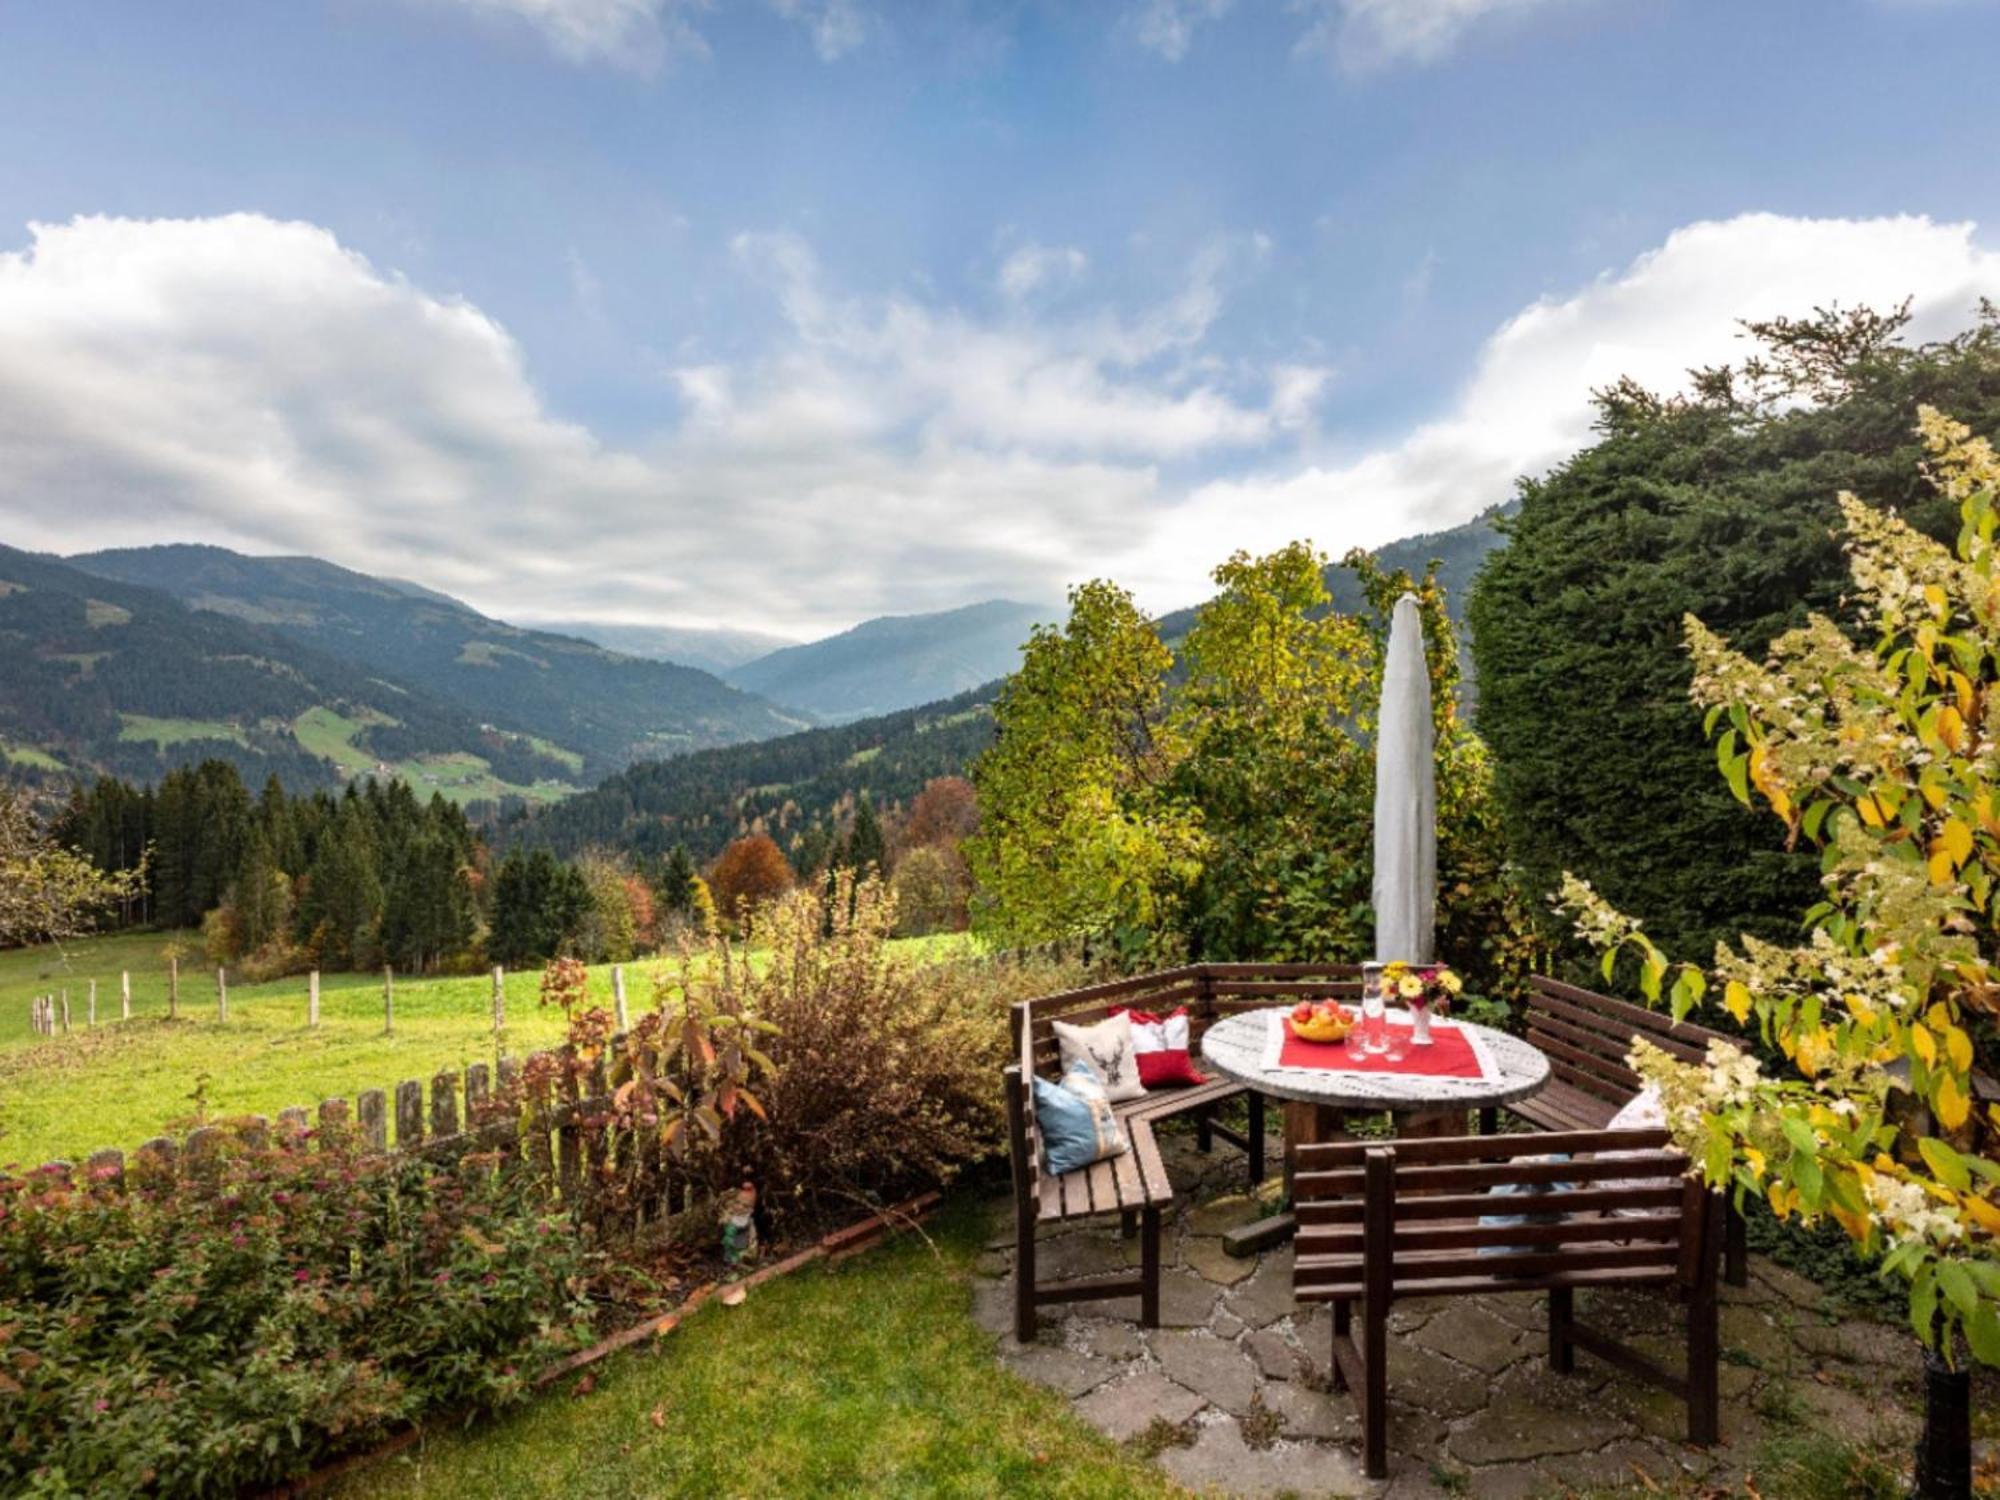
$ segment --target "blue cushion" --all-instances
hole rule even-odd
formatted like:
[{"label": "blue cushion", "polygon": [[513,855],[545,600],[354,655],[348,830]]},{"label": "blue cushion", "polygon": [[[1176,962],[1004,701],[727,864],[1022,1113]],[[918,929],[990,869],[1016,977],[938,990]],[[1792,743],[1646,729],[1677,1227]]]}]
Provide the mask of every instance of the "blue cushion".
[{"label": "blue cushion", "polygon": [[1038,1077],[1033,1080],[1036,1123],[1042,1137],[1044,1170],[1056,1176],[1124,1152],[1127,1144],[1103,1088],[1084,1062],[1074,1064],[1060,1086]]},{"label": "blue cushion", "polygon": [[[1560,1213],[1487,1214],[1480,1216],[1478,1223],[1483,1227],[1496,1226],[1505,1227],[1529,1223],[1558,1223],[1566,1216]],[[1522,1193],[1570,1189],[1573,1184],[1558,1182],[1543,1184],[1501,1183],[1489,1189],[1487,1196],[1499,1198]],[[1536,1252],[1550,1247],[1525,1244],[1516,1246],[1498,1245],[1480,1246],[1477,1252],[1481,1256]],[[1521,1161],[1565,1161],[1569,1159],[1566,1153],[1552,1153],[1544,1156],[1517,1158]]]}]

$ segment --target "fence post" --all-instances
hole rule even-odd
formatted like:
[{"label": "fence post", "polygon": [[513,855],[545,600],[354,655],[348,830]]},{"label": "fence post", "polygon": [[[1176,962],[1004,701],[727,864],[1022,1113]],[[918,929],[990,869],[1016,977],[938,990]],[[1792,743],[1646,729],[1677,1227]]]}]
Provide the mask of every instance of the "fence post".
[{"label": "fence post", "polygon": [[615,1028],[620,1034],[629,1031],[626,989],[622,965],[613,965],[611,973],[615,1012]]},{"label": "fence post", "polygon": [[224,1023],[228,1022],[228,1000],[225,968],[217,967],[217,989],[218,1021]]},{"label": "fence post", "polygon": [[170,957],[169,992],[169,1020],[177,1019],[178,985],[178,956]]},{"label": "fence post", "polygon": [[495,965],[492,972],[493,986],[492,998],[493,1020],[493,1029],[497,1034],[503,1030],[505,1022],[504,966]]},{"label": "fence post", "polygon": [[457,1077],[452,1070],[442,1070],[433,1075],[431,1082],[430,1130],[434,1138],[449,1137],[458,1134],[458,1117],[456,1092]]},{"label": "fence post", "polygon": [[86,1025],[94,1028],[96,1022],[97,996],[97,982],[94,978],[89,980]]},{"label": "fence post", "polygon": [[384,964],[384,1000],[385,1014],[384,1035],[393,1034],[393,972],[391,966]]},{"label": "fence post", "polygon": [[420,1146],[424,1138],[423,1105],[423,1084],[417,1080],[406,1080],[396,1085],[395,1100],[396,1130],[396,1147],[398,1151],[408,1151]]},{"label": "fence post", "polygon": [[384,1091],[375,1089],[364,1091],[357,1096],[358,1121],[364,1140],[372,1151],[382,1152],[387,1150],[386,1101]]},{"label": "fence post", "polygon": [[316,1030],[320,1021],[320,972],[316,968],[309,974],[308,1027]]},{"label": "fence post", "polygon": [[129,971],[121,971],[121,1019],[130,1021],[131,1016],[131,988]]},{"label": "fence post", "polygon": [[66,988],[60,991],[61,1005],[61,1018],[63,1035],[68,1035],[71,1030],[71,1018],[69,1001]]}]

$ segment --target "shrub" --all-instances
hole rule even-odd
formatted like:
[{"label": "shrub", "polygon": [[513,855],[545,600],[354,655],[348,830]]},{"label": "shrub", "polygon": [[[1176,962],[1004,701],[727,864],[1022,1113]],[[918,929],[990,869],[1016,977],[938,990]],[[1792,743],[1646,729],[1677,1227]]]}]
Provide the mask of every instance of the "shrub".
[{"label": "shrub", "polygon": [[754,971],[739,962],[730,971],[745,1010],[774,1029],[766,1044],[776,1069],[757,1089],[768,1121],[734,1139],[735,1154],[773,1218],[818,1223],[851,1217],[856,1203],[887,1203],[950,1181],[964,1166],[1002,1149],[1005,1105],[997,1079],[1008,1053],[1007,1007],[1015,1000],[1081,983],[1075,967],[1051,961],[970,960],[930,965],[888,947],[897,920],[894,896],[882,882],[841,873],[827,890],[799,889],[764,911],[753,934],[769,960]]},{"label": "shrub", "polygon": [[[1846,314],[1751,327],[1765,347],[1743,370],[1709,372],[1692,400],[1660,400],[1624,384],[1600,395],[1600,440],[1543,478],[1525,483],[1506,547],[1490,558],[1472,595],[1470,619],[1479,686],[1478,729],[1492,749],[1510,847],[1539,903],[1565,869],[1584,871],[1615,906],[1644,914],[1650,932],[1670,951],[1703,955],[1744,931],[1786,942],[1818,890],[1811,855],[1777,845],[1713,774],[1715,755],[1687,698],[1692,674],[1680,620],[1690,611],[1752,656],[1812,611],[1833,612],[1849,585],[1836,537],[1836,492],[1846,488],[1941,538],[1955,536],[1959,516],[1921,481],[1915,427],[1921,402],[1948,408],[1988,432],[2000,424],[2000,326],[1989,315],[1967,335],[1917,349],[1893,341],[1899,322]],[[1759,396],[1758,382],[1779,382],[1775,400]]]},{"label": "shrub", "polygon": [[499,1405],[523,1396],[536,1369],[583,1334],[584,1254],[564,1219],[550,1215],[526,1175],[476,1152],[451,1161],[362,1156],[350,1136],[323,1131],[310,1143],[266,1144],[261,1132],[226,1130],[215,1153],[187,1160],[178,1176],[140,1158],[125,1187],[43,1171],[0,1179],[0,1491],[57,1494],[227,1494],[303,1472],[336,1452],[378,1440],[389,1428],[441,1407]]}]

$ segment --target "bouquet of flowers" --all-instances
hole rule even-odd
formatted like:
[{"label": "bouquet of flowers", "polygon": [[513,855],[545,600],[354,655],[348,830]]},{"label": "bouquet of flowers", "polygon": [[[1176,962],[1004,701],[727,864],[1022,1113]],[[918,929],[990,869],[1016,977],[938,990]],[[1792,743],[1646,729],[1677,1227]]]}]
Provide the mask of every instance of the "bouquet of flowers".
[{"label": "bouquet of flowers", "polygon": [[1415,1042],[1428,1043],[1431,1014],[1443,1015],[1448,1011],[1451,1000],[1462,991],[1462,981],[1449,967],[1442,965],[1414,965],[1399,960],[1383,965],[1380,975],[1381,994],[1384,998],[1398,1001],[1411,1012]]}]

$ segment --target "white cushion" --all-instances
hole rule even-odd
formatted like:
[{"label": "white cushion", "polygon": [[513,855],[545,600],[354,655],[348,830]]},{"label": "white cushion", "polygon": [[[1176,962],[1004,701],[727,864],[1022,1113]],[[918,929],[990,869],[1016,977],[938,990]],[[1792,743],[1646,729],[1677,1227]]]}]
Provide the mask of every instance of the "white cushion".
[{"label": "white cushion", "polygon": [[1119,1014],[1087,1027],[1058,1021],[1052,1025],[1058,1042],[1063,1072],[1066,1076],[1075,1065],[1082,1063],[1104,1088],[1106,1099],[1117,1102],[1144,1097],[1145,1089],[1139,1073],[1130,1016]]}]

